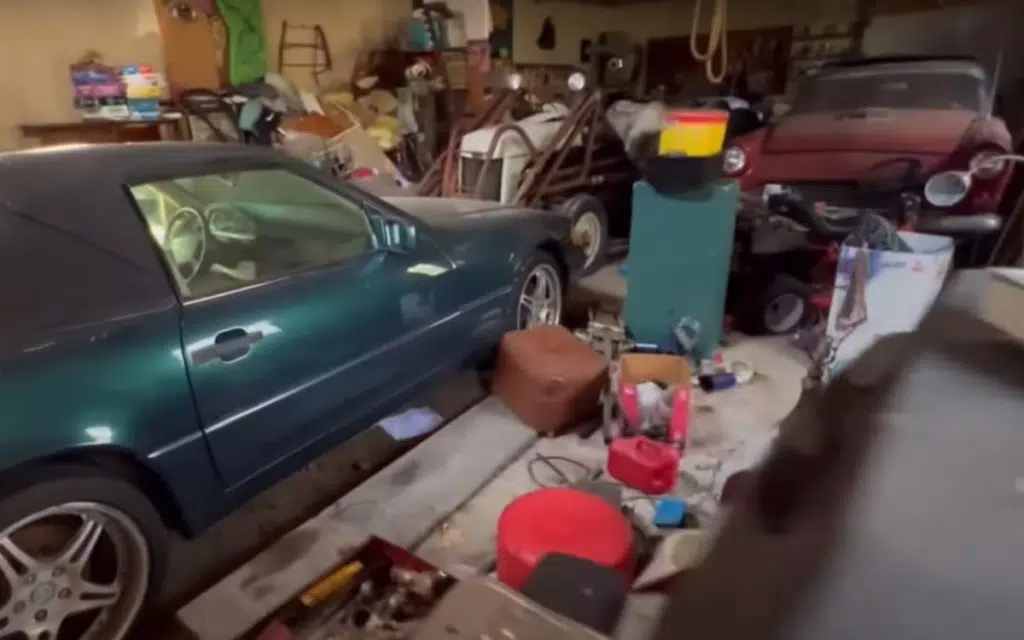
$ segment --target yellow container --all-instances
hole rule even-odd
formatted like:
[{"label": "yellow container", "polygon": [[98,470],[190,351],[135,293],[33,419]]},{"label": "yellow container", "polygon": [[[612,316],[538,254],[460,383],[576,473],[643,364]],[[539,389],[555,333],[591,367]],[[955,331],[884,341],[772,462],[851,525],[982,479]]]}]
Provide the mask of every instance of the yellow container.
[{"label": "yellow container", "polygon": [[321,603],[329,597],[343,588],[363,569],[363,564],[357,561],[353,561],[332,572],[311,586],[300,595],[299,601],[307,607],[313,607]]},{"label": "yellow container", "polygon": [[710,157],[721,153],[724,144],[728,115],[725,111],[702,109],[668,111],[665,115],[665,120],[659,139],[659,156],[680,156],[700,158]]}]

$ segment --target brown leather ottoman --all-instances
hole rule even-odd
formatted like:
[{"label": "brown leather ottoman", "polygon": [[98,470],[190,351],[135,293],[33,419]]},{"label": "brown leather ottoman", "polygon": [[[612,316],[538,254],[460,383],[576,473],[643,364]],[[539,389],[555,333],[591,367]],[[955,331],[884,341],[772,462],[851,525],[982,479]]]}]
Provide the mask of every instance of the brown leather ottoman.
[{"label": "brown leather ottoman", "polygon": [[528,426],[543,434],[555,435],[595,417],[600,413],[599,398],[607,379],[607,364],[604,358],[565,328],[560,326],[542,326],[506,334],[501,341],[492,391]]}]

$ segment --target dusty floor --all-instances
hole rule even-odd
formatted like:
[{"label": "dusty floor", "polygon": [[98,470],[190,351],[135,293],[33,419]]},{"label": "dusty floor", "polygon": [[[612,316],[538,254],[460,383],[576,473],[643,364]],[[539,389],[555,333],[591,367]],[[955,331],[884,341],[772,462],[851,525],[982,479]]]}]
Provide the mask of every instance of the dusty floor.
[{"label": "dusty floor", "polygon": [[[185,596],[193,596],[245,562],[247,569],[259,564],[260,574],[293,573],[299,558],[309,553],[314,541],[295,535],[294,529],[400,454],[399,448],[382,432],[371,430],[362,435],[362,446],[339,448],[224,521],[195,541],[176,541],[173,558],[188,558],[185,562],[171,562],[177,569],[165,587],[166,600],[181,605]],[[730,431],[749,429],[753,418],[755,432],[770,428],[795,402],[801,365],[780,343],[763,342],[744,348],[744,358],[769,362],[757,384],[735,392],[731,401],[726,393],[710,402],[716,410],[704,420],[724,422]],[[439,554],[446,558],[431,558],[443,564],[468,564],[479,568],[487,562],[487,550],[493,547],[493,521],[507,500],[532,488],[521,464],[514,463],[494,484],[455,515],[444,529],[460,538],[454,543],[439,533],[423,543],[427,556]],[[456,415],[482,396],[479,381],[473,376],[445,383],[432,391],[426,403],[447,417]],[[588,279],[574,294],[577,303],[604,302],[614,308],[625,293],[625,283],[612,264]],[[175,622],[163,617],[158,624],[144,630],[136,637],[151,640],[167,640],[191,637]],[[569,452],[592,462],[601,456],[576,437],[573,443],[549,441],[536,445],[549,453]],[[276,544],[262,553],[270,541],[281,539],[290,530],[289,545]]]},{"label": "dusty floor", "polygon": [[[177,537],[172,541],[170,569],[161,598],[170,614],[158,616],[134,635],[139,640],[182,640],[192,636],[174,620],[173,611],[306,520],[363,481],[407,449],[395,442],[383,430],[371,429],[358,436],[358,447],[352,441],[329,452],[300,472],[262,495],[194,540]],[[450,420],[484,396],[476,374],[466,374],[443,382],[427,392],[416,406],[429,406]],[[277,550],[270,560],[284,567],[306,551],[300,539],[297,543]]]},{"label": "dusty floor", "polygon": [[[723,350],[727,360],[742,360],[752,365],[758,373],[748,385],[710,394],[694,391],[695,414],[691,427],[694,437],[681,465],[681,480],[673,493],[693,505],[704,523],[713,520],[717,506],[712,495],[731,471],[746,467],[762,455],[775,432],[776,425],[791,411],[798,398],[805,367],[786,342],[776,339],[743,340]],[[463,571],[490,571],[495,559],[496,531],[499,514],[510,501],[542,486],[564,485],[564,480],[535,460],[539,456],[550,457],[559,471],[574,480],[599,471],[605,481],[611,479],[605,466],[607,450],[599,433],[584,440],[572,433],[561,437],[541,439],[449,518],[415,549],[417,554],[433,564],[457,574]],[[615,637],[626,640],[648,635],[664,598],[658,595],[636,594],[630,599]],[[642,521],[652,519],[655,501],[627,489],[623,499]]]}]

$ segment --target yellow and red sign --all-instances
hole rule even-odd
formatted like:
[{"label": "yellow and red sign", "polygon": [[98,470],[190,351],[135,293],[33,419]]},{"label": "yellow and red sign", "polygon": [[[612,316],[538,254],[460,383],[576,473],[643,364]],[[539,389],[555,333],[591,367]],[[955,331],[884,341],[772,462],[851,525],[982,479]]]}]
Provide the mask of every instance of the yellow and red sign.
[{"label": "yellow and red sign", "polygon": [[708,109],[668,110],[664,118],[664,124],[659,137],[659,156],[679,156],[701,158],[711,157],[720,153],[724,144],[728,116],[728,112]]}]

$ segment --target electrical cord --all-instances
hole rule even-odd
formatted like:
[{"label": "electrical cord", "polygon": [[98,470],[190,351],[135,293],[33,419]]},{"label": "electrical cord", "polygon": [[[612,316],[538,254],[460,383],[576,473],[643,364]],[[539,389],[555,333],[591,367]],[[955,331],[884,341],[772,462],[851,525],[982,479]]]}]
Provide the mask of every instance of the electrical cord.
[{"label": "electrical cord", "polygon": [[[532,482],[540,488],[552,488],[573,486],[587,480],[596,480],[604,473],[600,470],[595,470],[579,460],[559,455],[547,455],[539,453],[527,463],[527,472]],[[536,470],[539,466],[547,467],[558,478],[553,481],[542,481]],[[579,477],[574,479],[555,463],[567,465],[579,472]]]},{"label": "electrical cord", "polygon": [[[539,488],[548,488],[571,487],[586,481],[597,480],[604,475],[603,470],[593,468],[579,460],[561,455],[549,455],[538,453],[527,464],[527,472],[532,482]],[[715,458],[714,463],[697,467],[698,471],[711,471],[711,476],[706,483],[697,483],[696,492],[686,497],[686,502],[704,515],[712,514],[717,503],[715,488],[726,465],[734,456],[744,448],[743,442],[736,443],[721,456]],[[631,505],[638,502],[645,503],[654,510],[660,497],[641,493],[636,493],[622,497],[621,506],[631,515],[636,514]],[[552,481],[545,481],[537,471],[542,467],[546,468],[557,477]],[[612,482],[625,490],[634,491],[628,487],[620,483]],[[566,465],[574,471],[562,469],[560,465]],[[707,505],[709,500],[715,501],[716,505]],[[686,474],[680,473],[680,477],[686,477]]]}]

